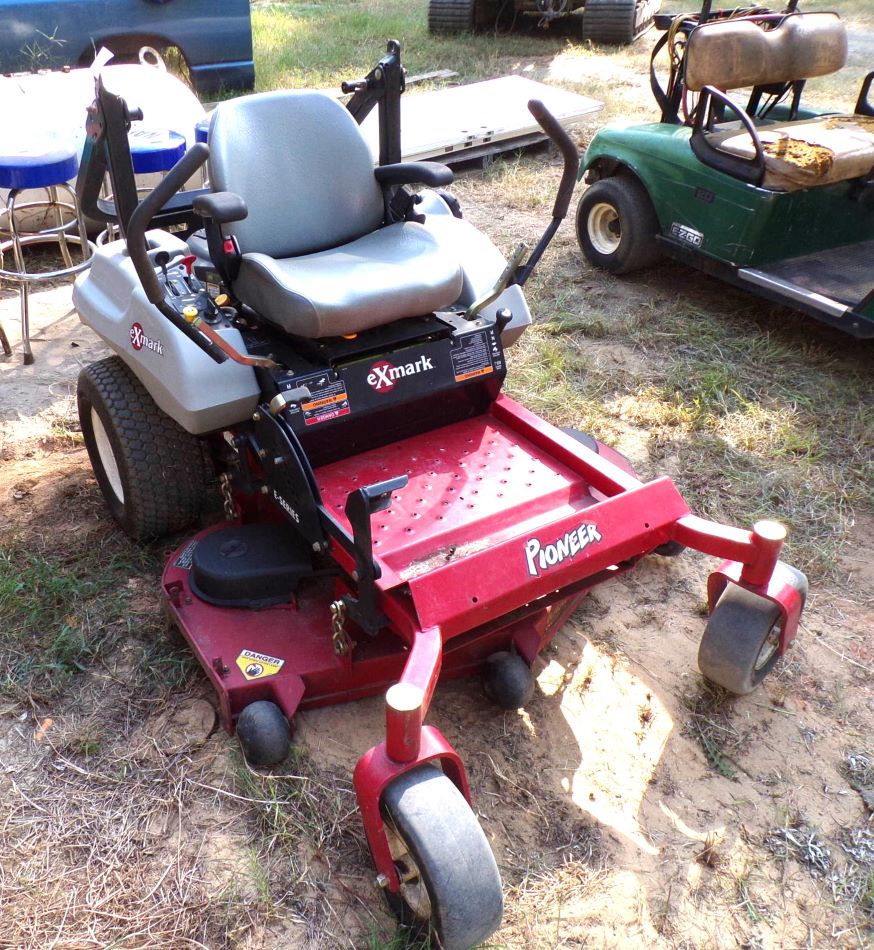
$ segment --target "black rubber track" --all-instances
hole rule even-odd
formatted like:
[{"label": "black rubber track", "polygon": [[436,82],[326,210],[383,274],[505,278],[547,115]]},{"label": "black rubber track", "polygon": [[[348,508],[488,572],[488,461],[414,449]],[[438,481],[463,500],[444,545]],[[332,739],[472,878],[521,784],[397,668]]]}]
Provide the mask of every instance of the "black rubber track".
[{"label": "black rubber track", "polygon": [[[92,466],[111,512],[126,533],[136,539],[159,537],[185,528],[217,503],[215,484],[202,440],[186,431],[159,409],[144,386],[118,356],[112,356],[88,366],[80,373],[77,392],[80,423]],[[125,500],[119,500],[108,481],[96,444],[91,419],[92,406],[101,419],[117,464]]]},{"label": "black rubber track", "polygon": [[428,28],[431,33],[454,33],[472,31],[474,27],[476,0],[429,0],[428,11]]},{"label": "black rubber track", "polygon": [[643,23],[635,24],[640,0],[586,0],[582,18],[582,29],[583,37],[597,43],[612,44],[629,44],[647,29],[652,19],[649,15]]}]

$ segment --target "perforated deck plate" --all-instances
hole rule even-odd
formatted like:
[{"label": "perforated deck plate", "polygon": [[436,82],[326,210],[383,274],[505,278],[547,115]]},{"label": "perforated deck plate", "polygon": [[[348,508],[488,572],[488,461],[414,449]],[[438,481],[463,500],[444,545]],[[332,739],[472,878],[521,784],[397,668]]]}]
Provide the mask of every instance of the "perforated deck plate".
[{"label": "perforated deck plate", "polygon": [[[495,151],[514,147],[514,141],[525,138],[526,144],[546,137],[526,107],[530,99],[540,99],[564,127],[586,115],[600,111],[603,102],[537,82],[517,75],[482,82],[420,93],[411,90],[401,97],[401,133],[402,157],[405,161],[433,159],[463,158],[474,150],[491,145]],[[378,154],[378,117],[375,108],[361,126],[375,159]]]},{"label": "perforated deck plate", "polygon": [[391,508],[372,518],[374,553],[406,580],[482,550],[545,520],[552,520],[595,503],[583,478],[543,452],[510,427],[495,419],[478,417],[322,467],[315,472],[325,502],[345,525],[344,505],[351,489],[405,474],[410,478],[406,488],[394,494]]}]

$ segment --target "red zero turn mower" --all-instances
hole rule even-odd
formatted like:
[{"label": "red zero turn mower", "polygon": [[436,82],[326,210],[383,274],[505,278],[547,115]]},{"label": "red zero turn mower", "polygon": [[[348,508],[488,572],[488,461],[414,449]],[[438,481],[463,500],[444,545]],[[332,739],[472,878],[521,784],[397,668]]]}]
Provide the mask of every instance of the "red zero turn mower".
[{"label": "red zero turn mower", "polygon": [[[218,472],[226,518],[184,542],[169,558],[161,585],[168,609],[215,687],[225,730],[237,734],[249,763],[269,767],[286,757],[295,712],[385,692],[385,736],[355,766],[354,784],[379,883],[402,920],[432,930],[445,950],[464,950],[488,938],[502,919],[502,889],[495,859],[473,812],[464,764],[437,728],[424,722],[439,677],[481,676],[487,697],[507,709],[522,707],[533,694],[536,658],[589,590],[652,552],[671,554],[686,546],[726,560],[707,584],[711,614],[698,655],[703,675],[737,694],[751,691],[794,639],[806,592],[805,577],[778,560],[785,531],[769,521],[744,531],[695,517],[669,478],[639,482],[622,456],[589,437],[556,428],[500,393],[506,369],[504,351],[531,322],[522,287],[565,214],[576,178],[577,150],[539,102],[529,108],[564,155],[565,166],[551,224],[525,263],[523,245],[508,264],[486,237],[462,219],[456,200],[439,190],[453,178],[444,165],[399,162],[400,49],[390,42],[387,55],[367,78],[346,87],[355,94],[346,109],[329,96],[300,90],[265,93],[219,103],[211,122],[208,145],[197,144],[139,205],[125,136],[134,113],[99,82],[78,189],[88,215],[115,224],[123,237],[101,247],[73,292],[77,310],[117,354],[84,369],[78,387],[79,415],[94,471],[115,519],[133,536],[157,536],[190,525],[208,506]],[[382,119],[381,162],[376,168],[355,121],[378,103]],[[178,192],[208,159],[209,189]],[[98,196],[105,171],[112,174],[114,201]]]}]

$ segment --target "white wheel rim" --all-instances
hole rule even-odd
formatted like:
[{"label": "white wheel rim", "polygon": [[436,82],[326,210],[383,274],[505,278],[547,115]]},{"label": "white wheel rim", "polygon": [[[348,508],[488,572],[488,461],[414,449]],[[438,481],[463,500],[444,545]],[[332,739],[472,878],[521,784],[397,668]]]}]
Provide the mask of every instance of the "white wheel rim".
[{"label": "white wheel rim", "polygon": [[605,202],[599,202],[590,209],[587,222],[587,230],[590,242],[596,251],[601,254],[608,255],[613,253],[618,249],[621,239],[621,224],[619,216],[614,206]]},{"label": "white wheel rim", "polygon": [[400,879],[400,893],[402,898],[416,917],[422,920],[430,920],[432,912],[431,901],[417,865],[404,840],[390,820],[386,820],[384,825],[391,854]]},{"label": "white wheel rim", "polygon": [[782,631],[782,623],[779,621],[772,626],[768,635],[762,645],[755,663],[755,672],[761,671],[767,664],[778,650]]},{"label": "white wheel rim", "polygon": [[101,419],[96,411],[92,406],[91,411],[91,424],[98,455],[107,480],[119,503],[124,504],[124,492],[118,466],[109,438]]}]

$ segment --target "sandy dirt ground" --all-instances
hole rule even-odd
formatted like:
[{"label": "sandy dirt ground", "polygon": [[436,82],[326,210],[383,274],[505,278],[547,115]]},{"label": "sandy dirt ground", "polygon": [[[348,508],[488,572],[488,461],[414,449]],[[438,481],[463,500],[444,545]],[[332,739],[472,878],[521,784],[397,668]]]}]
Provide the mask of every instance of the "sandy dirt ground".
[{"label": "sandy dirt ground", "polygon": [[[500,713],[486,703],[475,684],[457,683],[439,688],[429,718],[443,730],[469,766],[476,808],[508,885],[508,910],[495,947],[852,947],[868,945],[867,919],[857,903],[842,898],[869,870],[874,841],[863,791],[852,779],[852,763],[870,753],[874,618],[871,525],[862,523],[842,564],[853,585],[814,585],[797,646],[758,693],[726,704],[714,704],[694,667],[707,565],[705,557],[649,558],[629,575],[595,590],[541,660],[536,696],[524,713]],[[19,355],[0,363],[0,529],[27,532],[73,531],[85,543],[113,529],[101,507],[81,441],[57,438],[57,424],[75,428],[71,396],[79,366],[104,354],[101,345],[69,309],[69,287],[34,295],[34,366],[23,367]],[[196,673],[181,689],[138,711],[123,737],[126,753],[164,761],[183,750],[191,781],[216,791],[190,800],[184,810],[163,809],[150,838],[158,866],[175,846],[191,857],[204,901],[221,901],[233,880],[237,897],[258,896],[250,862],[252,825],[241,815],[229,775],[230,740],[215,731],[209,688]],[[275,947],[367,946],[374,932],[390,933],[359,836],[345,830],[324,853],[302,834],[297,864],[311,896],[252,916],[239,935],[204,945]],[[358,756],[382,733],[382,702],[370,700],[298,716],[298,742],[340,803],[345,822],[356,822],[347,780]],[[33,738],[43,715],[53,715],[59,734],[81,719],[96,687],[91,674],[82,697],[51,709],[0,707],[0,791],[16,816],[31,797],[26,790],[47,769],[71,760]],[[15,298],[5,298],[0,313],[15,344]],[[60,918],[57,947],[98,945],[69,937]],[[158,610],[154,590],[143,589],[139,610]],[[328,897],[331,919],[305,908]],[[125,671],[123,651],[106,672],[116,678]]]}]

